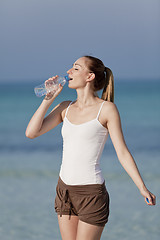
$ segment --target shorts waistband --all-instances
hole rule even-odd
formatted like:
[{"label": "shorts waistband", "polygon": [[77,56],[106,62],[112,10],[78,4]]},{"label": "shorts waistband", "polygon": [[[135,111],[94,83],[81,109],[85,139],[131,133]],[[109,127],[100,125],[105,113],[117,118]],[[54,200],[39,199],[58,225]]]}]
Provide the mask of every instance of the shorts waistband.
[{"label": "shorts waistband", "polygon": [[60,177],[59,176],[58,182],[59,186],[63,186],[61,187],[71,192],[73,191],[75,193],[82,195],[99,194],[103,194],[106,189],[105,185],[105,181],[101,184],[95,184],[79,185],[68,185],[64,183]]}]

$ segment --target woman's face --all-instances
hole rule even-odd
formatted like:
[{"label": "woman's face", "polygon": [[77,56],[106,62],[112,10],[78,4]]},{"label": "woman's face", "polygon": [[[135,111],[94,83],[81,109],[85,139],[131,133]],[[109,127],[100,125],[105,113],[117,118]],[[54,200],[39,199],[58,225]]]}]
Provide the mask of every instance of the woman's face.
[{"label": "woman's face", "polygon": [[82,57],[75,61],[75,63],[74,63],[72,68],[67,71],[67,72],[69,75],[70,80],[69,81],[68,87],[75,89],[80,88],[84,88],[86,85],[89,79],[89,77],[91,73],[90,73],[86,63],[87,61],[88,60],[84,57]]}]

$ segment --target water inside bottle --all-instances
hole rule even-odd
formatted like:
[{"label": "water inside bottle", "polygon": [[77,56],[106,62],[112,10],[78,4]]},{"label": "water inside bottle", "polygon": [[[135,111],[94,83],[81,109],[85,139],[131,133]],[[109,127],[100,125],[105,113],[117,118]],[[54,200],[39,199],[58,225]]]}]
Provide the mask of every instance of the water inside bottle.
[{"label": "water inside bottle", "polygon": [[61,84],[63,87],[67,80],[68,81],[69,81],[69,77],[68,75],[64,77],[59,77],[55,79],[54,80],[49,82],[47,85],[43,84],[38,86],[34,88],[34,93],[35,91],[36,96],[40,97],[46,95],[48,93],[52,92],[53,94],[57,91],[59,86],[57,85]]},{"label": "water inside bottle", "polygon": [[42,87],[36,87],[35,86],[34,91],[36,95],[36,96],[40,97],[46,94],[46,89]]}]

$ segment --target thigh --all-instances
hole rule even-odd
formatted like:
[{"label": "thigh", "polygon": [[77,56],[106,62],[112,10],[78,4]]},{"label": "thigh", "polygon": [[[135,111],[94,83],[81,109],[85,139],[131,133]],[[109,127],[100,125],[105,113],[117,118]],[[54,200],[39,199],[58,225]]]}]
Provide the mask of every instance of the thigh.
[{"label": "thigh", "polygon": [[76,240],[100,240],[101,235],[104,228],[105,227],[102,227],[94,225],[89,224],[85,222],[83,222],[79,220],[78,225],[77,233],[77,237]]},{"label": "thigh", "polygon": [[77,216],[70,216],[69,218],[69,215],[62,215],[62,216],[61,218],[58,214],[58,221],[61,235],[62,239],[63,240],[76,240],[77,231],[78,223],[79,220]]}]

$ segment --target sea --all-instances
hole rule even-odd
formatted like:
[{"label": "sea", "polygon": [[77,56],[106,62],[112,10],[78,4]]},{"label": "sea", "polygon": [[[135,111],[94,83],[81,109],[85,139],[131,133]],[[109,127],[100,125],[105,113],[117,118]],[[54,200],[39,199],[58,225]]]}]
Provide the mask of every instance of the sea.
[{"label": "sea", "polygon": [[[61,124],[49,132],[35,139],[28,139],[25,135],[25,130],[30,119],[43,100],[43,98],[36,97],[33,90],[35,86],[42,83],[38,81],[12,82],[6,81],[0,84],[0,240],[60,240],[61,238],[56,214],[54,208],[55,190],[58,178],[62,155],[62,147]],[[160,208],[159,204],[160,192],[160,80],[142,80],[135,79],[126,81],[119,80],[115,81],[115,102],[120,114],[122,127],[124,136],[127,146],[135,160],[142,177],[148,189],[157,196],[157,206],[148,206],[145,202],[138,189],[132,180],[121,166],[110,138],[110,136],[107,141],[101,159],[101,168],[110,197],[110,213],[109,220],[104,229],[101,239],[118,240],[160,240]],[[49,109],[46,115],[60,102],[66,100],[76,100],[76,91],[68,88],[66,84],[61,93],[55,100]]]}]

